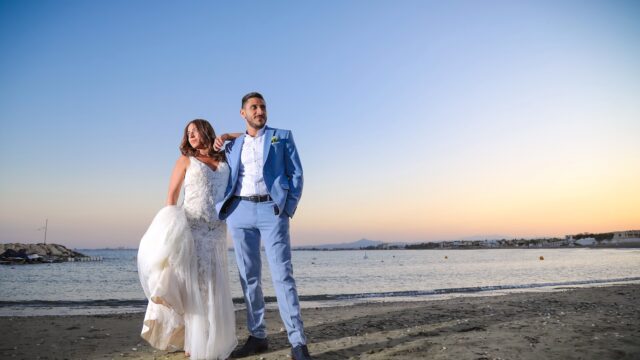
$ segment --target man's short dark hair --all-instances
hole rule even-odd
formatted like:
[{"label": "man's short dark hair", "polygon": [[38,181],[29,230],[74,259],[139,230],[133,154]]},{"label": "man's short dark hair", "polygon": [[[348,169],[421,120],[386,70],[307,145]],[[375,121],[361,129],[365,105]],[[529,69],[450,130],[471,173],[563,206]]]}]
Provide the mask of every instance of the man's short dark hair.
[{"label": "man's short dark hair", "polygon": [[242,101],[241,108],[244,108],[245,103],[250,99],[253,98],[258,98],[264,101],[265,101],[263,96],[260,93],[256,92],[251,92],[242,97]]}]

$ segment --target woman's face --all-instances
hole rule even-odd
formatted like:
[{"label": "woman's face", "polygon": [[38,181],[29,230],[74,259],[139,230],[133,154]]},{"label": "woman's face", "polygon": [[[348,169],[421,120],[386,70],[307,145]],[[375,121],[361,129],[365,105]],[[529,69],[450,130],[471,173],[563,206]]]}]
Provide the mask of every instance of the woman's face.
[{"label": "woman's face", "polygon": [[202,139],[198,131],[196,126],[193,123],[188,125],[187,132],[188,140],[190,144],[194,149],[198,149],[203,147],[202,140]]}]

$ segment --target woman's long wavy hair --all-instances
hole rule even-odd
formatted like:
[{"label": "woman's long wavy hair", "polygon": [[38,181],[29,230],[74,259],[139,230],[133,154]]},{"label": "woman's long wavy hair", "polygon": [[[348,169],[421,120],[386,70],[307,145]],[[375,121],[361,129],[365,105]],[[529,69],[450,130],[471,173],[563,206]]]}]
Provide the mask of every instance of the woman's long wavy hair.
[{"label": "woman's long wavy hair", "polygon": [[192,124],[194,124],[200,136],[203,143],[207,149],[207,154],[211,157],[219,161],[226,161],[224,151],[218,152],[214,150],[214,141],[216,137],[215,131],[209,122],[203,119],[196,119],[191,121],[185,126],[180,148],[181,153],[186,156],[196,156],[199,152],[198,150],[192,147],[188,140],[188,127]]}]

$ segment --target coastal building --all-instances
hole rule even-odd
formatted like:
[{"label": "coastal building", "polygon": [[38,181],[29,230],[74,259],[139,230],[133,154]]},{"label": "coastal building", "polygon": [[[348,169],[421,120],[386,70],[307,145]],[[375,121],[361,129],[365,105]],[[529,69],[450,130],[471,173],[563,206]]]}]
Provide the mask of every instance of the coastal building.
[{"label": "coastal building", "polygon": [[640,239],[640,230],[630,230],[628,231],[618,231],[613,233],[613,240],[632,239]]},{"label": "coastal building", "polygon": [[577,244],[583,246],[593,246],[597,244],[596,241],[596,239],[592,237],[587,237],[589,238],[582,238],[574,242]]},{"label": "coastal building", "polygon": [[546,244],[547,246],[552,247],[560,247],[569,246],[574,244],[575,243],[566,239],[550,239]]},{"label": "coastal building", "polygon": [[583,233],[575,235],[566,235],[565,238],[569,246],[575,245],[586,246],[598,246],[631,247],[640,246],[640,230],[629,230],[625,231],[616,231],[612,232],[595,234],[589,233]]}]

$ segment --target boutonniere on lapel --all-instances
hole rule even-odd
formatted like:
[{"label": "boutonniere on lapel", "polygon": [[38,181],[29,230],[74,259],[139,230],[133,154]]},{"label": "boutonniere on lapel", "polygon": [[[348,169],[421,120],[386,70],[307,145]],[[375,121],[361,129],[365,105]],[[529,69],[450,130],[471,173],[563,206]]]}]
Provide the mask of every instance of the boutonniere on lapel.
[{"label": "boutonniere on lapel", "polygon": [[278,137],[274,136],[271,139],[271,144],[275,144],[279,141]]}]

